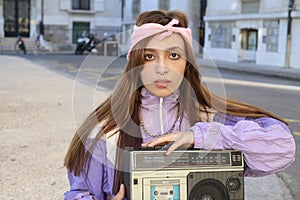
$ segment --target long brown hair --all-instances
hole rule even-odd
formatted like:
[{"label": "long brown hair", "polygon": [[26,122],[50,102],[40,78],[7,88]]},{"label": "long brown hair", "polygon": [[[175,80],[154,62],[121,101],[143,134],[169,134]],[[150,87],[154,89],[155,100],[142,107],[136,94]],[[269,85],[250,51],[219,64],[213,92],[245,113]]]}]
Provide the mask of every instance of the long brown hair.
[{"label": "long brown hair", "polygon": [[[85,145],[90,136],[92,131],[98,123],[101,123],[101,129],[94,139],[92,144],[89,148],[92,150],[102,136],[113,131],[119,134],[117,145],[117,152],[115,166],[115,172],[113,193],[117,193],[120,185],[123,181],[123,161],[122,150],[126,147],[133,147],[136,149],[140,147],[142,141],[139,127],[140,123],[139,115],[141,103],[141,90],[142,86],[140,78],[140,70],[132,70],[139,66],[143,65],[144,60],[143,53],[143,48],[152,37],[143,40],[137,44],[135,50],[131,53],[131,57],[126,66],[122,76],[115,88],[112,94],[105,102],[100,105],[90,114],[77,131],[71,143],[66,155],[64,165],[77,176],[80,174],[81,169],[88,170],[89,162],[92,152],[86,149]],[[266,116],[275,118],[281,121],[284,121],[277,116],[260,108],[238,101],[220,97],[208,91],[207,87],[201,82],[201,77],[197,67],[196,60],[192,48],[184,38],[187,55],[187,62],[183,81],[180,87],[180,101],[182,109],[191,124],[201,121],[207,121],[208,117],[204,118],[199,113],[204,113],[209,114],[211,109],[224,113],[240,116],[257,117],[261,117]],[[174,18],[180,21],[176,26],[188,28],[188,21],[186,15],[177,11],[167,12],[158,10],[156,11],[151,11],[140,14],[136,21],[137,26],[147,23],[158,23],[162,25],[166,25]]]}]

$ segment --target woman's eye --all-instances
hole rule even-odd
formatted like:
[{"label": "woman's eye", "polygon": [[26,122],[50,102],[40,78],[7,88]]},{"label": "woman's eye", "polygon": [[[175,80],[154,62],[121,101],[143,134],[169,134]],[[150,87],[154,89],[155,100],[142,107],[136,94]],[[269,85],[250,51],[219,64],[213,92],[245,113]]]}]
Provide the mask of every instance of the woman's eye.
[{"label": "woman's eye", "polygon": [[145,54],[144,58],[146,59],[144,60],[153,60],[154,58],[155,57],[151,54]]},{"label": "woman's eye", "polygon": [[176,53],[171,53],[170,56],[170,58],[175,59],[181,58],[180,57],[180,55]]}]

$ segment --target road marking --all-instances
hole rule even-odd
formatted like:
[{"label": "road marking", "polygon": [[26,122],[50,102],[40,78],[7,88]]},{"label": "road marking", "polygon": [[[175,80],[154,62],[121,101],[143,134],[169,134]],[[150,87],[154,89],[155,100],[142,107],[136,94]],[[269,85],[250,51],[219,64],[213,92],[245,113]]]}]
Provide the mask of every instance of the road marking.
[{"label": "road marking", "polygon": [[78,70],[74,65],[68,64],[63,64],[63,66],[67,68],[70,72],[77,72]]},{"label": "road marking", "polygon": [[[286,122],[291,123],[300,123],[300,120],[292,119],[284,119]],[[293,135],[300,136],[300,132],[294,131],[293,130]]]},{"label": "road marking", "polygon": [[300,123],[300,120],[292,119],[283,119],[287,122],[294,123]]},{"label": "road marking", "polygon": [[293,132],[294,135],[299,136],[300,136],[300,132]]},{"label": "road marking", "polygon": [[116,75],[118,76],[105,77],[100,79],[99,82],[103,82],[111,80],[116,80],[120,78],[120,75]]},{"label": "road marking", "polygon": [[52,60],[50,61],[52,66],[56,67],[60,67],[60,63],[56,61]]},{"label": "road marking", "polygon": [[237,80],[221,78],[222,79],[214,78],[213,78],[208,77],[204,78],[204,81],[210,82],[221,83],[223,82],[224,83],[235,85],[249,86],[256,87],[261,87],[268,88],[285,90],[296,91],[300,92],[300,87],[296,86],[284,85],[274,84],[257,82],[245,81],[241,80]]}]

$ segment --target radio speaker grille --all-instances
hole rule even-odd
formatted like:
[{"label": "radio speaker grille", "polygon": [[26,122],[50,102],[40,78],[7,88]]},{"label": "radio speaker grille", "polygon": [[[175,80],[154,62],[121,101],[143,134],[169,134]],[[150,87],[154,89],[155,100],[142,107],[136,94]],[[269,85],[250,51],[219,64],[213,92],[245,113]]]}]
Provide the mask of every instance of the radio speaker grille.
[{"label": "radio speaker grille", "polygon": [[243,188],[244,183],[243,180],[243,173],[235,172],[228,172],[192,172],[187,176],[188,196],[188,200],[219,200],[244,199]]}]

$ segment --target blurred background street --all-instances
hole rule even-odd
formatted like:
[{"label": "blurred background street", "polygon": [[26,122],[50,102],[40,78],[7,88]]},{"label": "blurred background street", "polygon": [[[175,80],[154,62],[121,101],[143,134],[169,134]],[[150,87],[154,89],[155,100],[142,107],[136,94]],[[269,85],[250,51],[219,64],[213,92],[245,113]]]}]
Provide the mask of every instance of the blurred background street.
[{"label": "blurred background street", "polygon": [[[179,10],[187,14],[194,39],[194,48],[204,81],[210,90],[220,95],[244,101],[269,110],[282,117],[288,122],[297,143],[296,161],[287,169],[279,173],[263,178],[246,178],[245,195],[247,200],[257,199],[262,200],[298,200],[300,195],[300,148],[300,110],[299,106],[300,92],[300,44],[298,40],[300,32],[300,0],[224,0],[221,5],[219,0],[192,0],[186,1],[172,0],[156,0],[152,1],[142,0],[54,0],[50,1],[40,0],[0,0],[0,141],[0,199],[62,199],[64,191],[68,189],[67,177],[63,165],[64,155],[77,126],[89,111],[111,93],[124,68],[132,28],[139,13],[149,10],[161,9],[166,10]],[[88,103],[84,103],[85,99],[80,97],[87,97]]]}]

